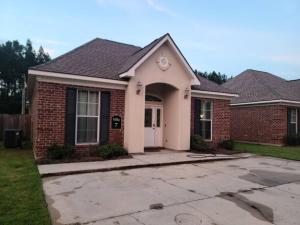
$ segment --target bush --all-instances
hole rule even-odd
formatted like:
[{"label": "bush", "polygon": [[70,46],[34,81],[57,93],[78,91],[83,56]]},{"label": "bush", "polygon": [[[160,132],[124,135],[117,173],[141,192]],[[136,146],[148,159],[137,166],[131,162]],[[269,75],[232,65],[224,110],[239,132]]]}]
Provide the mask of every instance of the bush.
[{"label": "bush", "polygon": [[67,159],[73,156],[73,155],[75,151],[75,147],[71,145],[68,144],[64,145],[52,144],[54,145],[49,146],[47,150],[47,156],[49,159],[53,159],[57,160],[62,159]]},{"label": "bush", "polygon": [[101,158],[102,157],[104,159],[111,159],[116,158],[120,156],[128,155],[128,152],[121,146],[123,145],[115,144],[105,144],[107,145],[102,145],[98,147],[98,152]]},{"label": "bush", "polygon": [[208,145],[201,136],[197,135],[192,135],[194,136],[191,136],[190,146],[192,150],[200,151],[204,151],[209,149],[209,146]]},{"label": "bush", "polygon": [[235,143],[234,140],[230,139],[226,140],[224,140],[219,143],[220,147],[224,148],[228,150],[233,150],[234,148]]},{"label": "bush", "polygon": [[296,135],[296,134],[292,135],[289,135],[285,137],[285,141],[286,145],[294,146],[299,145],[300,145],[300,134]]}]

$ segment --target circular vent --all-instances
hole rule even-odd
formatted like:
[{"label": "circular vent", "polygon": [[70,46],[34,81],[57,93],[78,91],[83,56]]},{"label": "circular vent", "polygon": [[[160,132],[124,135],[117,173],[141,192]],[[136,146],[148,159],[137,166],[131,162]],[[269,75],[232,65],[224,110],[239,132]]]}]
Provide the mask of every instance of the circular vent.
[{"label": "circular vent", "polygon": [[168,58],[165,56],[160,56],[158,60],[158,64],[160,68],[160,69],[165,70],[169,69],[170,65]]}]

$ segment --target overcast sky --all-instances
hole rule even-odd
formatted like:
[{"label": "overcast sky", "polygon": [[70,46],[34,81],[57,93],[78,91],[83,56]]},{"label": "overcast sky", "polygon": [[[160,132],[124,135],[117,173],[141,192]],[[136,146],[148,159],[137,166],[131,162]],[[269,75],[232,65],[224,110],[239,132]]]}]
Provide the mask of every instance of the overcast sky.
[{"label": "overcast sky", "polygon": [[0,0],[0,42],[11,40],[18,40],[24,43],[29,37],[37,48],[40,44],[53,58],[97,37],[128,43],[140,46],[144,46],[156,38],[169,32],[193,68],[202,71],[210,71],[214,70],[234,76],[247,69],[255,69],[270,72],[287,79],[300,79],[300,0],[253,0],[249,1],[235,0],[200,0],[196,1],[180,0],[53,0],[49,1],[17,0]]}]

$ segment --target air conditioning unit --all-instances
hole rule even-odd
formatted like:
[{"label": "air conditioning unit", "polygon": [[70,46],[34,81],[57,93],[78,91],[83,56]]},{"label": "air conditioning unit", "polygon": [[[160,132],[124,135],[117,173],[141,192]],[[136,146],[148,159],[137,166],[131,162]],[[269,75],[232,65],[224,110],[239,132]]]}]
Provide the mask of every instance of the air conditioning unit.
[{"label": "air conditioning unit", "polygon": [[7,148],[12,148],[21,147],[22,145],[22,133],[23,133],[21,129],[5,129],[4,132],[4,147]]}]

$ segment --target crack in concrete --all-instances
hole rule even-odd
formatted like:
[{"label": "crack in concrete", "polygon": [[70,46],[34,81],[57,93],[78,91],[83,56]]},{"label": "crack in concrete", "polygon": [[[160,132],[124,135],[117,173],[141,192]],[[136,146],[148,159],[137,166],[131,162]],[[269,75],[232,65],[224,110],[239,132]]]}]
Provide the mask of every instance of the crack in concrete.
[{"label": "crack in concrete", "polygon": [[162,178],[156,178],[152,177],[152,179],[159,180],[167,184],[175,187],[179,189],[194,193],[201,196],[210,197],[207,195],[198,193],[194,190],[186,189],[184,187],[178,186],[174,184],[169,182]]},{"label": "crack in concrete", "polygon": [[133,215],[128,215],[131,217],[136,220],[139,224],[143,225],[147,225],[146,224],[142,222],[137,218]]},{"label": "crack in concrete", "polygon": [[[264,187],[247,189],[239,190],[232,194],[238,195],[239,193],[243,193],[252,192],[256,190],[264,191],[270,188],[275,188],[280,191],[287,192],[287,191],[276,188],[286,184],[299,182],[300,180],[294,180],[296,181],[291,181],[283,183],[265,186]],[[166,205],[164,205],[165,208],[168,207],[179,205],[181,205],[194,202],[208,199],[212,199],[221,196],[210,196],[198,193],[194,193],[198,195],[204,196],[204,198],[200,198],[183,202],[178,202]],[[114,216],[105,218],[97,219],[93,221],[88,221],[80,224],[87,224],[104,220],[116,218],[123,216],[130,216],[134,217],[133,214],[150,211],[150,209],[146,209],[142,210],[135,211],[128,213]],[[191,191],[189,190],[171,183],[166,180],[162,178],[153,178],[153,177],[150,179],[156,179],[166,183],[167,184],[175,187],[179,189],[182,189],[186,191]],[[89,183],[95,182],[95,178],[81,185],[81,187]],[[217,170],[213,170],[218,174],[228,174],[226,173],[222,173],[224,172]],[[199,165],[191,164],[191,165],[202,168],[206,169],[208,169],[204,167]],[[74,224],[69,224],[72,225],[76,225],[79,223],[72,223]],[[75,187],[73,190],[77,188],[80,189],[80,185],[79,187]],[[136,175],[129,174],[128,175],[134,176]],[[253,210],[257,210],[254,207]],[[142,223],[141,223],[141,224],[145,225]],[[290,193],[293,194],[295,193]]]},{"label": "crack in concrete", "polygon": [[[215,198],[219,198],[221,197],[217,195],[215,196],[209,196],[204,198],[200,198],[192,200],[164,205],[164,208],[168,208],[169,207],[183,205],[187,204],[187,206],[192,207],[190,208],[197,209],[187,203],[191,203]],[[141,210],[128,213],[124,214],[116,215],[117,216],[108,217],[86,222],[80,224],[84,225],[88,225],[90,223],[92,223],[120,217],[125,216],[131,216],[135,214],[140,213],[151,211],[151,209],[143,209],[145,210]],[[278,184],[280,185],[268,186],[270,187],[252,188],[247,190],[243,190],[239,192],[232,192],[234,195],[237,194],[241,193],[250,192],[257,190],[258,191],[262,191],[267,189],[272,188],[279,186],[286,185],[284,184]],[[215,221],[207,215],[201,211],[197,210],[202,213],[213,221]],[[73,224],[68,224],[71,225],[78,225],[75,223]],[[294,182],[288,182],[290,183],[285,183],[287,184],[292,183]],[[214,224],[212,225],[216,225],[218,224]],[[300,180],[298,181],[295,182],[299,182]]]},{"label": "crack in concrete", "polygon": [[239,207],[245,210],[251,214],[253,216],[261,220],[266,221],[272,223],[274,222],[274,219],[273,210],[269,207],[260,203],[252,201],[245,197],[237,193],[227,192],[223,192],[217,197],[230,201],[234,203]]}]

